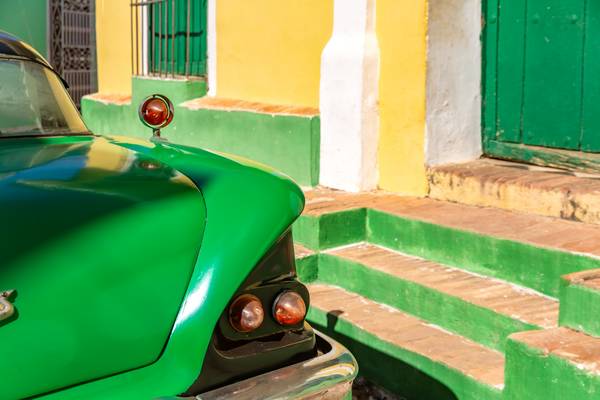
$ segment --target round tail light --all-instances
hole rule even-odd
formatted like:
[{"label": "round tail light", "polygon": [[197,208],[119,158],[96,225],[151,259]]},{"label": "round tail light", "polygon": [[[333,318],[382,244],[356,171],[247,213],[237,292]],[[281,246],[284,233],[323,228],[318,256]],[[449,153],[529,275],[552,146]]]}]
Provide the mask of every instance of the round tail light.
[{"label": "round tail light", "polygon": [[242,295],[235,300],[230,307],[229,312],[229,320],[231,325],[236,331],[245,333],[253,331],[260,327],[264,320],[264,310],[261,301],[256,296],[250,295]]},{"label": "round tail light", "polygon": [[304,319],[306,315],[306,305],[302,297],[298,293],[291,291],[287,291],[280,294],[275,301],[273,309],[273,314],[276,321],[283,326],[294,326],[300,324]]},{"label": "round tail light", "polygon": [[173,120],[174,112],[173,106],[170,100],[166,96],[155,94],[145,99],[140,106],[139,113],[140,120],[147,126],[151,128],[156,132],[170,124]]}]

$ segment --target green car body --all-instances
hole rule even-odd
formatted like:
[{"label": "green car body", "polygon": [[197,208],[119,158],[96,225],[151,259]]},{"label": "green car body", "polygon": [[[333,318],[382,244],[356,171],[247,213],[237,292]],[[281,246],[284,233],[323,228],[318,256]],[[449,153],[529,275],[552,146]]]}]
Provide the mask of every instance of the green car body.
[{"label": "green car body", "polygon": [[[100,137],[85,132],[53,135],[16,135],[0,138],[0,291],[16,291],[9,299],[15,313],[0,322],[0,399],[40,398],[47,399],[146,399],[184,395],[200,377],[208,349],[231,300],[268,253],[289,233],[290,227],[305,205],[302,191],[288,177],[250,161],[160,141],[141,141],[120,136]],[[350,354],[341,357],[354,369],[336,382],[351,382],[357,370]],[[48,67],[36,53],[13,56]],[[0,53],[2,40],[14,44],[14,38],[0,35]],[[287,284],[296,279],[289,275]]]},{"label": "green car body", "polygon": [[[164,144],[136,143],[97,137],[63,137],[59,138],[7,140],[0,142],[0,153],[31,152],[29,157],[17,157],[26,164],[6,166],[11,157],[0,156],[0,170],[8,175],[0,181],[1,220],[10,222],[3,228],[9,235],[1,242],[2,266],[0,281],[7,288],[19,290],[14,305],[22,317],[0,329],[1,377],[9,381],[16,392],[5,392],[9,398],[22,398],[139,367],[145,368],[59,393],[60,398],[90,398],[104,390],[142,398],[184,392],[197,375],[215,323],[242,282],[266,252],[299,214],[303,206],[303,194],[292,182],[281,176],[203,151]],[[40,178],[11,175],[29,165],[37,156],[45,160],[40,167],[47,175],[52,163],[71,158],[76,169],[68,180],[48,180],[41,171]],[[99,157],[132,157],[110,170],[93,171],[84,162],[94,158],[94,151],[106,152]],[[139,166],[143,159],[161,166],[145,171]],[[22,200],[21,186],[38,206]],[[149,176],[135,182],[135,170],[141,170]],[[187,175],[202,183],[202,192],[196,189]],[[117,277],[123,284],[116,287],[111,277]],[[62,355],[66,350],[73,354],[68,360]],[[131,308],[123,319],[124,307]],[[58,199],[44,199],[46,193]],[[187,177],[175,170],[186,170]],[[48,160],[46,152],[57,158]],[[128,319],[136,314],[140,320]],[[158,327],[156,321],[166,322]]]}]

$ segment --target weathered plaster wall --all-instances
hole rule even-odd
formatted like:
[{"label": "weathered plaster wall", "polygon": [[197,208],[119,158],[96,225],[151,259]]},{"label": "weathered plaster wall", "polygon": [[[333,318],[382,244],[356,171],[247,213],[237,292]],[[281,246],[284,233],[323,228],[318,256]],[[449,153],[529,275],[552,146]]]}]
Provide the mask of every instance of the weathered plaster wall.
[{"label": "weathered plaster wall", "polygon": [[481,135],[481,45],[480,37],[481,25],[481,0],[429,0],[427,79],[427,100],[426,163],[431,166],[447,163],[469,161],[477,158],[482,154]]},{"label": "weathered plaster wall", "polygon": [[217,32],[217,96],[242,99],[270,103],[318,107],[321,53],[332,32],[333,10],[333,0],[261,0],[251,1],[229,0],[219,0],[216,8]]},{"label": "weathered plaster wall", "polygon": [[17,36],[31,45],[43,55],[47,58],[47,0],[5,0],[0,2],[0,30],[8,32]]},{"label": "weathered plaster wall", "polygon": [[360,0],[349,2],[345,0],[335,0],[334,32],[323,53],[321,68],[320,108],[321,114],[321,184],[329,187],[350,191],[361,191],[375,189],[377,182],[378,106],[379,50],[375,27],[376,0]]},{"label": "weathered plaster wall", "polygon": [[399,1],[395,0],[377,0],[377,31],[381,54],[381,74],[379,86],[380,126],[379,158],[380,172],[379,186],[383,189],[413,195],[425,195],[427,191],[424,150],[425,123],[427,5],[426,0]]},{"label": "weathered plaster wall", "polygon": [[96,0],[96,33],[98,68],[98,92],[106,94],[131,94],[131,53],[130,30],[130,7],[128,1],[116,0]]}]

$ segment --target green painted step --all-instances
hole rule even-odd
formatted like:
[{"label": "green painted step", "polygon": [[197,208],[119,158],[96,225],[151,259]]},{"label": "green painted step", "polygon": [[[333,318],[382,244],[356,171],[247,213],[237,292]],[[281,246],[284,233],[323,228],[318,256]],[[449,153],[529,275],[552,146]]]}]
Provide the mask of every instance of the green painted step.
[{"label": "green painted step", "polygon": [[444,328],[489,347],[502,351],[507,337],[512,333],[536,329],[557,327],[558,315],[558,302],[533,291],[498,280],[485,277],[418,258],[407,256],[381,247],[368,244],[359,244],[321,253],[318,258],[318,272],[312,274],[318,281],[336,285],[371,299],[433,322]]},{"label": "green painted step", "polygon": [[592,270],[571,274],[563,277],[561,284],[560,299],[560,325],[574,329],[588,334],[593,336],[600,337],[600,270]]},{"label": "green painted step", "polygon": [[344,343],[358,359],[361,374],[371,381],[408,399],[431,400],[496,400],[502,398],[504,381],[504,358],[502,354],[387,306],[337,287],[312,283],[309,287],[311,294],[311,306],[308,317],[311,324]]},{"label": "green painted step", "polygon": [[534,215],[521,214],[499,209],[475,207],[427,199],[419,199],[379,193],[353,195],[348,193],[322,189],[306,192],[307,206],[305,212],[293,228],[296,240],[310,249],[320,251],[361,241],[379,245],[408,254],[521,285],[555,298],[559,296],[561,276],[571,273],[600,268],[600,226],[579,223]]},{"label": "green painted step", "polygon": [[304,282],[312,282],[317,279],[319,258],[318,254],[298,244],[295,244],[294,247],[295,258],[297,273],[300,280]]},{"label": "green painted step", "polygon": [[600,338],[593,337],[567,328],[562,327],[550,330],[526,332],[512,335],[508,341],[506,356],[506,379],[505,400],[563,400],[567,399],[580,400],[600,399]]},{"label": "green painted step", "polygon": [[[565,238],[576,236],[581,240],[577,232],[580,224],[543,217],[524,215],[493,209],[481,209],[445,203],[443,208],[451,208],[450,213],[456,212],[457,223],[447,225],[441,222],[431,222],[425,219],[415,218],[410,214],[402,215],[376,210],[369,210],[368,221],[369,241],[384,246],[446,264],[456,266],[489,276],[500,278],[536,290],[552,297],[558,297],[561,276],[574,272],[600,267],[600,261],[593,256],[569,250],[569,247],[556,246],[544,240],[544,234],[557,241],[561,240],[550,235],[563,234]],[[530,232],[531,226],[539,226],[538,231]],[[571,225],[562,232],[561,224]],[[600,241],[600,229],[595,233]],[[453,210],[454,206],[462,208]]]},{"label": "green painted step", "polygon": [[293,228],[295,240],[308,248],[315,250],[324,250],[363,241],[366,239],[366,220],[367,210],[363,207],[354,209],[329,212],[319,215],[303,214],[296,222]]},{"label": "green painted step", "polygon": [[[294,234],[309,244],[299,255],[298,269],[301,277],[310,284],[312,302],[309,317],[310,322],[347,345],[358,358],[362,374],[376,383],[408,399],[502,399],[519,400],[600,399],[600,338],[585,334],[600,335],[596,306],[600,283],[600,226],[499,210],[377,193],[355,195],[321,189],[307,193],[307,206],[303,218],[312,224],[296,224]],[[560,296],[560,327],[557,327],[558,303],[555,299]],[[475,351],[460,347],[465,343],[479,350]],[[358,233],[347,232],[352,227],[358,227]],[[505,370],[502,350],[506,356]]]}]

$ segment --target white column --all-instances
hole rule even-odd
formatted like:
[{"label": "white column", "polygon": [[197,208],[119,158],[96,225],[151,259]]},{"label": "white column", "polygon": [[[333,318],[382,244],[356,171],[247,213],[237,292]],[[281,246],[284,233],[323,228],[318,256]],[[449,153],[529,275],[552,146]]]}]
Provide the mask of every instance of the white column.
[{"label": "white column", "polygon": [[325,186],[348,191],[362,191],[376,188],[377,182],[378,111],[377,107],[379,76],[379,48],[375,28],[375,0],[334,0],[334,22],[333,35],[322,53],[320,96],[321,132],[320,183]]},{"label": "white column", "polygon": [[427,83],[427,113],[425,154],[427,165],[432,166],[448,163],[463,162],[476,159],[482,154],[481,129],[481,0],[429,0]]},{"label": "white column", "polygon": [[140,7],[141,19],[142,23],[141,32],[141,47],[142,51],[141,58],[141,71],[142,75],[148,75],[149,71],[149,67],[148,63],[149,59],[149,42],[148,38],[149,34],[149,20],[148,22],[149,6]]},{"label": "white column", "polygon": [[208,96],[216,96],[217,92],[217,17],[217,0],[208,0],[207,11],[207,38],[208,58],[207,62],[208,88]]}]

